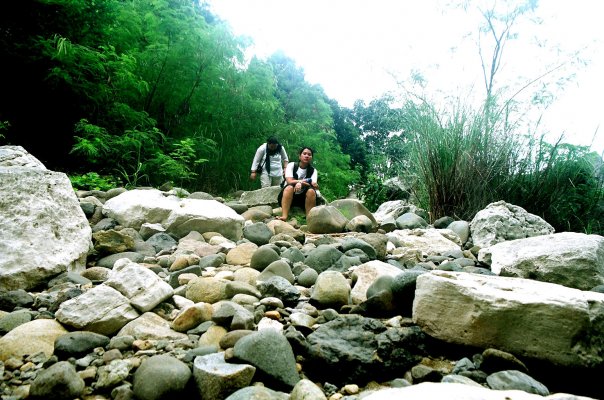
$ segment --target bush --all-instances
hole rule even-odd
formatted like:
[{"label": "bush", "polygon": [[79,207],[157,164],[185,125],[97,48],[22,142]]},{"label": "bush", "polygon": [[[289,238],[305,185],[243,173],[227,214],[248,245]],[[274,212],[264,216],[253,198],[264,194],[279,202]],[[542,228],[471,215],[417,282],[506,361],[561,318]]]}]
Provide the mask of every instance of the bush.
[{"label": "bush", "polygon": [[530,212],[539,215],[552,225],[558,231],[573,231],[593,233],[603,233],[599,204],[603,197],[602,183],[600,171],[602,161],[598,155],[584,147],[558,143],[552,145],[541,140],[533,148],[531,155],[520,163],[517,173],[512,176],[501,189],[501,197],[507,201],[518,205]]},{"label": "bush", "polygon": [[363,200],[365,207],[372,212],[375,212],[382,203],[393,200],[398,200],[409,199],[409,193],[402,190],[386,184],[374,174],[369,174],[363,185],[358,190],[359,197]]},{"label": "bush", "polygon": [[106,191],[113,188],[120,186],[121,182],[117,178],[110,176],[101,176],[95,172],[90,172],[80,175],[73,175],[69,176],[71,183],[75,190],[97,190]]}]

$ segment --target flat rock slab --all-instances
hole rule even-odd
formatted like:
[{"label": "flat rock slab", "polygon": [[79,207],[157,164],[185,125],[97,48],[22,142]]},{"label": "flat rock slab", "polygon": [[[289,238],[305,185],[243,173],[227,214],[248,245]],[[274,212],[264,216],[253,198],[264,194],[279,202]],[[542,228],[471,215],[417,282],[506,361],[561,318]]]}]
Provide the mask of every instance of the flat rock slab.
[{"label": "flat rock slab", "polygon": [[485,348],[496,348],[520,356],[549,361],[557,365],[591,367],[602,365],[604,361],[604,349],[600,338],[604,335],[604,294],[577,290],[554,284],[523,279],[439,271],[434,271],[417,277],[417,287],[413,307],[413,319],[427,334],[447,342]]}]

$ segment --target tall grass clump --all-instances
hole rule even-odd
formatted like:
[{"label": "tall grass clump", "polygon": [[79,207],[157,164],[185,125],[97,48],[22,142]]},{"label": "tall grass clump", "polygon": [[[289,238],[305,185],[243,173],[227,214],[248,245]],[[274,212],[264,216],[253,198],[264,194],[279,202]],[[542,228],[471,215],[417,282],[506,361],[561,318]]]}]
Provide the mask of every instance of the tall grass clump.
[{"label": "tall grass clump", "polygon": [[517,125],[512,124],[501,114],[494,115],[483,110],[475,112],[463,107],[458,107],[450,114],[439,112],[426,102],[419,103],[409,102],[404,106],[405,132],[410,141],[411,154],[410,163],[411,172],[418,177],[413,188],[421,206],[428,209],[433,219],[447,215],[468,221],[480,210],[493,201],[504,200],[542,217],[558,231],[575,231],[601,234],[604,230],[602,219],[604,206],[602,180],[602,159],[588,148],[561,143],[549,144],[543,138],[528,134],[522,135],[515,131]]},{"label": "tall grass clump", "polygon": [[419,104],[409,102],[404,106],[405,132],[411,141],[411,170],[418,178],[415,184],[415,195],[425,208],[429,209],[433,220],[446,215],[462,219],[469,219],[479,210],[489,203],[498,199],[498,189],[508,179],[514,168],[514,163],[520,144],[518,139],[508,135],[498,134],[494,129],[485,129],[486,124],[481,113],[474,113],[460,106],[449,116],[444,116],[426,102]]}]

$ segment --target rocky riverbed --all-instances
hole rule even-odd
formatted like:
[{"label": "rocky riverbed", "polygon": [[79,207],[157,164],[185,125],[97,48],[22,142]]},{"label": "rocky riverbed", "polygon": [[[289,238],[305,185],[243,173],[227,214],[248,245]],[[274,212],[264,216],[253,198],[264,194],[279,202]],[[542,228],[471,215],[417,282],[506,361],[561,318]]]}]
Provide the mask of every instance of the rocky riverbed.
[{"label": "rocky riverbed", "polygon": [[604,357],[604,271],[604,237],[574,233],[554,233],[547,223],[517,207],[500,202],[486,208],[470,222],[441,219],[428,225],[424,211],[404,202],[386,204],[371,214],[358,201],[346,199],[315,208],[302,227],[295,218],[288,222],[276,220],[272,189],[242,194],[238,201],[227,201],[202,193],[150,189],[79,192],[76,196],[62,174],[50,171],[22,150],[0,148],[0,186],[6,195],[0,205],[0,390],[1,399],[325,399],[572,399],[601,398]]}]

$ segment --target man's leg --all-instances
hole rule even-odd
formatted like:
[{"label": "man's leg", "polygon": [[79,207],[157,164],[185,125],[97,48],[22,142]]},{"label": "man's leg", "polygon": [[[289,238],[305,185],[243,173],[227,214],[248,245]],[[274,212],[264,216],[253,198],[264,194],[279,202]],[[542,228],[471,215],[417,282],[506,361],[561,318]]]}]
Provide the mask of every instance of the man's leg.
[{"label": "man's leg", "polygon": [[279,219],[286,221],[288,217],[289,211],[291,207],[293,199],[294,192],[294,188],[289,185],[284,188],[281,204],[282,210],[282,215]]},{"label": "man's leg", "polygon": [[260,176],[261,188],[263,188],[270,187],[271,183],[271,179],[267,172],[265,171],[263,171]]},{"label": "man's leg", "polygon": [[308,214],[313,207],[315,207],[316,203],[316,193],[314,189],[309,189],[306,191],[305,204],[305,208],[306,216],[308,216]]},{"label": "man's leg", "polygon": [[280,176],[274,176],[270,177],[271,180],[270,185],[273,186],[279,186],[283,178]]}]

